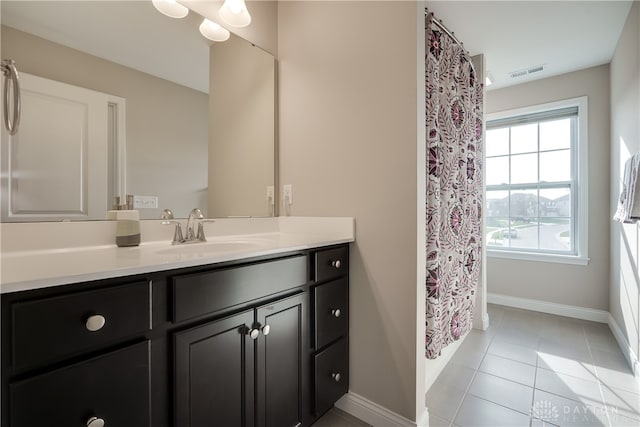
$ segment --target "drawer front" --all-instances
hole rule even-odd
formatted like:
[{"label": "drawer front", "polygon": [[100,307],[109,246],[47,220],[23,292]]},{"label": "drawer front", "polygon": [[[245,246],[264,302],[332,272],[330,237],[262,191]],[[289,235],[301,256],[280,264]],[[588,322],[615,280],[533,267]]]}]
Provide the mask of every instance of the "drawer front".
[{"label": "drawer front", "polygon": [[336,339],[342,336],[346,336],[348,332],[349,306],[348,293],[349,295],[348,278],[343,278],[329,283],[316,286],[313,291],[315,304],[314,309],[315,314],[314,319],[315,328],[314,333],[315,340],[314,345],[315,349],[319,349]]},{"label": "drawer front", "polygon": [[174,277],[173,282],[174,303],[173,318],[175,322],[206,315],[236,305],[246,303],[280,292],[306,284],[307,280],[307,257],[303,255],[284,259],[256,264]]},{"label": "drawer front", "polygon": [[53,426],[86,426],[89,419],[96,417],[103,419],[105,426],[127,426],[150,427],[150,342],[148,341],[112,353],[15,383],[10,385],[10,427],[30,427],[42,425]]},{"label": "drawer front", "polygon": [[[81,292],[31,301],[17,302],[11,306],[12,314],[12,364],[15,369],[20,369],[38,366],[91,349],[96,349],[125,338],[142,334],[151,328],[151,284],[145,281],[126,285]],[[101,316],[105,323],[100,328]]]},{"label": "drawer front", "polygon": [[315,257],[315,281],[320,282],[339,277],[347,274],[349,270],[349,258],[348,247],[345,246],[316,252]]},{"label": "drawer front", "polygon": [[348,375],[348,344],[347,340],[343,338],[315,356],[314,370],[315,396],[315,415],[319,416],[326,412],[338,399],[348,391],[349,378]]}]

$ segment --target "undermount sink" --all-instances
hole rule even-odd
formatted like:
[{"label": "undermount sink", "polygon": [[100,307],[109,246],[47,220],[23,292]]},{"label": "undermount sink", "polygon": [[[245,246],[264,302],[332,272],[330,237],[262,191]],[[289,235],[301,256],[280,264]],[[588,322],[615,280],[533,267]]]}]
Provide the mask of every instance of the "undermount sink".
[{"label": "undermount sink", "polygon": [[200,254],[224,252],[246,250],[261,247],[261,243],[257,241],[245,240],[227,240],[223,241],[211,241],[200,243],[192,243],[173,246],[169,248],[163,249],[157,251],[158,254]]}]

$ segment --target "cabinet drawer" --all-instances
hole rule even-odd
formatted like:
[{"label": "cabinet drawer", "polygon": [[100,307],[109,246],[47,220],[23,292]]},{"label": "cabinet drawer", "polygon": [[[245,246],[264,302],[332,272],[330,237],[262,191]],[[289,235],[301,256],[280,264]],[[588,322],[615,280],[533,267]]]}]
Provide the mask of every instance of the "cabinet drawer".
[{"label": "cabinet drawer", "polygon": [[343,395],[348,391],[349,378],[348,377],[348,353],[347,340],[343,338],[315,356],[314,370],[315,396],[315,415],[319,416],[331,408],[332,405]]},{"label": "cabinet drawer", "polygon": [[[82,291],[57,297],[44,298],[37,300],[14,303],[11,307],[12,313],[12,365],[16,369],[38,366],[92,349],[96,349],[107,344],[143,333],[151,328],[150,300],[151,296],[151,284],[145,281],[97,290]],[[101,328],[92,331],[100,326],[100,319],[101,315],[105,322]],[[90,318],[99,322],[91,325]]]},{"label": "cabinet drawer", "polygon": [[103,418],[105,426],[127,426],[150,427],[150,342],[148,341],[112,353],[15,383],[10,385],[10,427],[31,427],[40,425],[57,426],[85,426],[91,417]]},{"label": "cabinet drawer", "polygon": [[320,282],[339,277],[347,274],[349,270],[348,246],[315,252],[315,281]]},{"label": "cabinet drawer", "polygon": [[307,272],[307,257],[302,255],[284,259],[245,266],[235,267],[174,277],[173,282],[174,303],[173,320],[177,322],[209,314],[236,305],[246,303],[280,292],[306,284]]},{"label": "cabinet drawer", "polygon": [[314,323],[315,327],[314,334],[315,340],[314,345],[315,349],[319,349],[334,340],[342,336],[346,336],[348,332],[349,306],[348,294],[349,290],[347,277],[318,286],[313,289],[315,305],[314,308]]}]

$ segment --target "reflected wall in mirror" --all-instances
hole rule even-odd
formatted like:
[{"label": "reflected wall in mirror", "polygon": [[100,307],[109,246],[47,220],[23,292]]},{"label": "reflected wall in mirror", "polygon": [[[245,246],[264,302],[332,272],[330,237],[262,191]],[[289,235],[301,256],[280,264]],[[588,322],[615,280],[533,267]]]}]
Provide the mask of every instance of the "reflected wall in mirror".
[{"label": "reflected wall in mirror", "polygon": [[[170,208],[177,217],[186,217],[192,208],[199,207],[209,216],[265,216],[274,214],[266,196],[268,187],[274,185],[275,137],[275,59],[267,53],[234,35],[228,42],[216,44],[204,39],[198,32],[201,17],[192,12],[187,18],[177,20],[165,17],[156,11],[150,2],[74,1],[68,2],[2,1],[2,57],[15,59],[20,72],[102,94],[121,103],[109,103],[111,121],[104,117],[106,132],[104,154],[95,159],[96,150],[79,142],[67,144],[71,147],[70,156],[78,167],[67,180],[75,185],[55,184],[47,192],[51,201],[63,201],[73,186],[75,211],[70,213],[41,197],[39,205],[52,211],[42,214],[26,209],[19,215],[10,215],[11,202],[2,201],[3,221],[104,219],[115,195],[131,194],[158,197],[158,208],[140,208],[141,219],[158,218],[164,208]],[[53,163],[47,151],[60,154],[62,145],[52,137],[42,141],[47,132],[41,128],[36,142],[54,145],[47,150],[33,149],[40,161],[25,163],[30,173],[19,175],[11,167],[21,164],[10,156],[26,155],[28,144],[20,145],[20,140],[35,139],[27,130],[13,141],[5,132],[2,136],[2,167],[3,199],[7,199],[7,185],[28,192],[27,177],[32,187],[39,178],[43,184],[52,182],[51,173],[38,169],[37,164]],[[259,63],[271,65],[244,83],[227,84],[214,76],[239,75],[238,71],[223,71],[224,64],[240,64],[254,54]],[[97,170],[109,170],[100,178],[88,178],[89,157],[98,162]],[[209,96],[209,86],[229,89]],[[122,133],[122,149],[118,155],[118,126]],[[218,111],[234,113],[223,118],[212,116]],[[23,110],[23,122],[30,123],[26,104]],[[246,75],[258,69],[251,66],[242,70]],[[209,63],[220,70],[210,74]],[[247,134],[246,130],[258,128],[259,133]],[[97,198],[99,207],[90,213],[89,206],[95,206]],[[216,60],[216,55],[226,58],[224,62]],[[91,188],[89,184],[101,186],[98,190]]]}]

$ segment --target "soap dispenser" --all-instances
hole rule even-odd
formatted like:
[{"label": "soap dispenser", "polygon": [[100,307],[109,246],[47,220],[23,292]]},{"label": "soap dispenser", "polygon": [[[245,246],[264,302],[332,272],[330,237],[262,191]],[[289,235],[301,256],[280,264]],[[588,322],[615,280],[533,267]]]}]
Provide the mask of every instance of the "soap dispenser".
[{"label": "soap dispenser", "polygon": [[[141,240],[139,214],[137,210],[130,209],[133,205],[132,201],[133,197],[127,196],[127,204],[123,205],[118,205],[119,198],[116,199],[115,209],[108,212],[108,219],[117,221],[116,226],[116,243],[118,247],[127,247],[138,246]],[[132,203],[128,203],[130,199]]]}]

